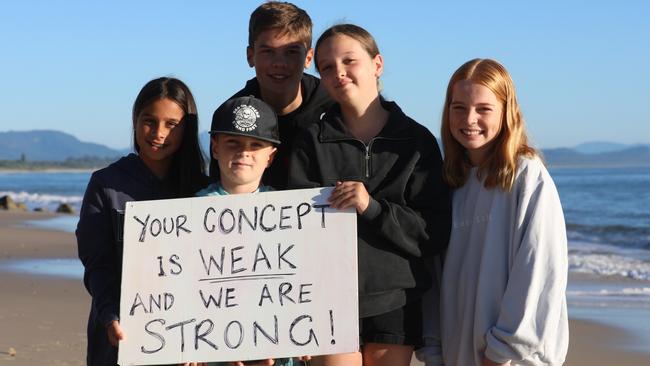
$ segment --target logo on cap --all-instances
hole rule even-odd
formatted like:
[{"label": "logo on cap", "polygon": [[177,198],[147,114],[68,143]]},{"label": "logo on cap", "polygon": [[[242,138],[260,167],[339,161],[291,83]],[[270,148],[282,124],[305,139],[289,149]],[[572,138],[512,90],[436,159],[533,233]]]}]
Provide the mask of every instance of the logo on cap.
[{"label": "logo on cap", "polygon": [[248,132],[257,128],[256,120],[261,116],[257,109],[252,106],[248,105],[240,105],[234,109],[233,113],[235,116],[234,127],[239,130]]}]

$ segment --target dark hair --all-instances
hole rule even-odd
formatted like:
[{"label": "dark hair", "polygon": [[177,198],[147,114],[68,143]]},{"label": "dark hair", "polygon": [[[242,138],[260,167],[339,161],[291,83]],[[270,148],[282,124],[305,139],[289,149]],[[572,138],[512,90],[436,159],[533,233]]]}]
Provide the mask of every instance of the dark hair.
[{"label": "dark hair", "polygon": [[321,34],[316,43],[315,48],[314,61],[316,70],[320,72],[318,61],[318,53],[319,47],[325,40],[338,35],[344,35],[354,39],[359,42],[365,51],[373,58],[380,53],[376,42],[370,33],[362,27],[352,24],[339,24],[331,27],[326,30]]},{"label": "dark hair", "polygon": [[270,1],[261,5],[252,12],[249,23],[249,29],[248,46],[252,48],[257,37],[263,32],[270,29],[278,29],[282,30],[282,35],[290,34],[296,36],[304,45],[307,50],[311,49],[312,37],[312,22],[307,12],[291,3],[275,1]]},{"label": "dark hair", "polygon": [[[183,123],[184,127],[181,145],[174,155],[168,175],[174,185],[177,197],[193,197],[198,190],[204,187],[207,181],[205,174],[205,159],[201,150],[198,138],[198,119],[197,110],[194,98],[189,89],[183,82],[175,78],[162,77],[150,81],[141,89],[134,103],[132,113],[133,125],[134,129],[138,118],[144,109],[156,101],[166,98],[175,102],[184,112]],[[134,150],[139,153],[139,148],[134,132]]]}]

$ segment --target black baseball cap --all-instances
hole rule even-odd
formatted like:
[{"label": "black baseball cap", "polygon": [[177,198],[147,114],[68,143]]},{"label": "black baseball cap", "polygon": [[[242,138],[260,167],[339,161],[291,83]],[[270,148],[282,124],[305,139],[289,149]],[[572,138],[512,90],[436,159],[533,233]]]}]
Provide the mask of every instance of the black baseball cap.
[{"label": "black baseball cap", "polygon": [[214,112],[211,127],[210,134],[221,133],[235,135],[247,136],[270,142],[276,145],[280,144],[278,123],[276,114],[270,106],[261,100],[252,96],[247,96],[229,99],[225,102]]}]

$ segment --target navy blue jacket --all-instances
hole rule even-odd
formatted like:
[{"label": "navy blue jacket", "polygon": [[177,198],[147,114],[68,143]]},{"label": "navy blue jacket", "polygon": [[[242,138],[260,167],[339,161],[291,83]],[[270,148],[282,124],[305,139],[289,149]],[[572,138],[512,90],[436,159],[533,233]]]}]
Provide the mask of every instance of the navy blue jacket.
[{"label": "navy blue jacket", "polygon": [[431,286],[431,279],[425,265],[425,258],[441,252],[448,244],[451,221],[450,191],[443,181],[442,159],[436,139],[426,128],[405,115],[395,103],[382,101],[382,106],[389,111],[389,118],[384,128],[368,145],[352,136],[342,120],[339,106],[335,105],[316,123],[309,126],[302,136],[294,141],[289,178],[289,188],[307,188],[323,186],[332,186],[338,181],[362,181],[371,197],[369,207],[358,219],[358,255],[359,305],[360,317],[372,316],[388,312],[420,298],[423,291]]},{"label": "navy blue jacket", "polygon": [[117,365],[117,348],[110,345],[108,340],[106,326],[119,318],[119,310],[123,247],[122,236],[125,202],[134,201],[175,198],[175,193],[169,182],[163,181],[154,176],[136,154],[130,154],[110,165],[93,173],[88,184],[83,200],[76,232],[79,256],[85,268],[84,275],[84,285],[92,297],[92,301],[87,330],[88,334],[87,365]]}]

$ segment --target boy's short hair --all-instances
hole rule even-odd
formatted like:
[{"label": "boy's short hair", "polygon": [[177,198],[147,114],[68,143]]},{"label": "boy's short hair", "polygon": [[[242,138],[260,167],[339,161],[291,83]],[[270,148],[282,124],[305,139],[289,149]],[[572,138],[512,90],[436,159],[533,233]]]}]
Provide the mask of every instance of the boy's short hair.
[{"label": "boy's short hair", "polygon": [[312,41],[312,21],[306,11],[289,2],[270,1],[261,5],[252,12],[249,23],[249,33],[248,46],[252,48],[257,37],[263,32],[270,29],[281,29],[283,35],[288,34],[297,37],[299,41],[303,43],[306,49],[310,49]]},{"label": "boy's short hair", "polygon": [[251,137],[260,140],[269,142],[277,146],[280,144],[279,131],[278,123],[276,114],[270,106],[261,100],[252,96],[245,96],[230,99],[225,102],[214,112],[211,127],[210,134],[225,134]]}]

